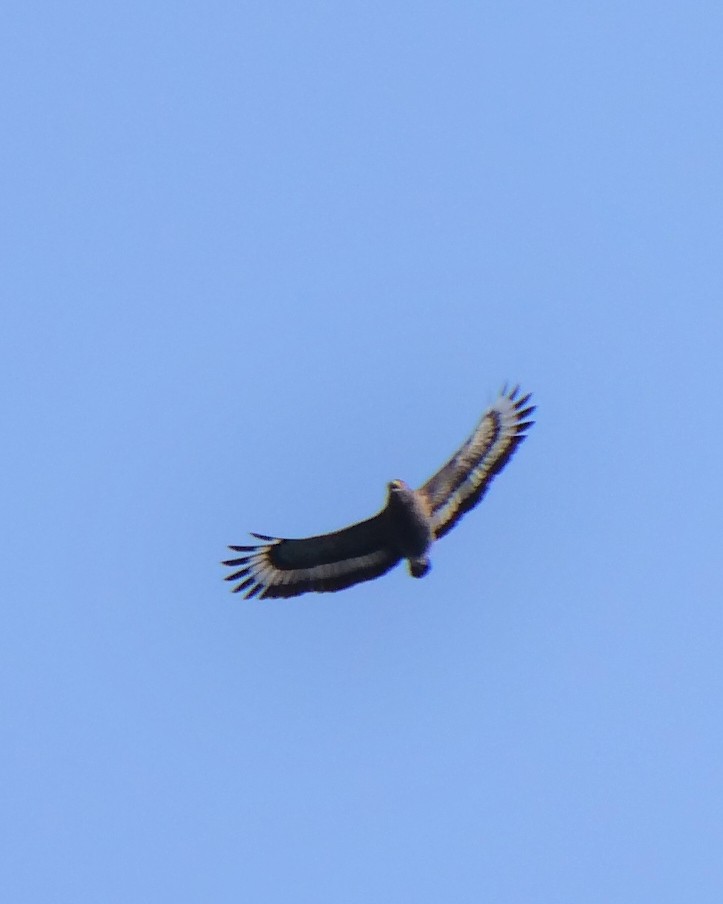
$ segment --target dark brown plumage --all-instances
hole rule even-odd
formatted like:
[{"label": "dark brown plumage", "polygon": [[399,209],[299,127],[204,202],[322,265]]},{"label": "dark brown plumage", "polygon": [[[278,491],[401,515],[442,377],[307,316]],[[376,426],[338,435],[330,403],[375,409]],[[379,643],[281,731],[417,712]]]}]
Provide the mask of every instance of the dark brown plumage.
[{"label": "dark brown plumage", "polygon": [[389,482],[386,505],[372,518],[332,533],[301,539],[288,539],[252,534],[261,544],[228,547],[244,555],[223,562],[235,570],[224,579],[238,582],[233,592],[245,592],[245,598],[291,597],[310,591],[322,592],[335,591],[386,573],[402,559],[407,559],[410,575],[421,578],[431,567],[428,554],[432,542],[446,534],[462,516],[480,501],[493,479],[507,463],[533,422],[528,419],[536,407],[529,404],[530,394],[520,397],[518,387],[510,391],[504,390],[483,416],[473,434],[439,471],[416,491],[400,480]]}]

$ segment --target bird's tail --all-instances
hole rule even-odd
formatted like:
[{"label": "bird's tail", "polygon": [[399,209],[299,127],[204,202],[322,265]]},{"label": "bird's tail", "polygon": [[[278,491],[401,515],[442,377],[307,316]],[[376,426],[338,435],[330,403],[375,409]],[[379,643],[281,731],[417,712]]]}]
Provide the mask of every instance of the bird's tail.
[{"label": "bird's tail", "polygon": [[410,558],[408,561],[409,571],[410,575],[416,578],[420,578],[427,574],[431,567],[431,563],[429,559],[426,557]]}]

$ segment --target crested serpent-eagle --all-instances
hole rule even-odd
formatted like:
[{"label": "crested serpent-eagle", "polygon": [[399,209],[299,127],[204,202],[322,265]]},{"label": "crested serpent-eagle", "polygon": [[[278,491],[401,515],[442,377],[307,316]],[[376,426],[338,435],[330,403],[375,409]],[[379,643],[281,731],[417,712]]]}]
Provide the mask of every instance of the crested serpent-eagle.
[{"label": "crested serpent-eagle", "polygon": [[407,559],[410,575],[421,578],[431,568],[428,555],[432,542],[446,534],[462,516],[480,501],[493,479],[508,462],[533,422],[528,419],[536,407],[528,404],[531,394],[520,396],[519,386],[509,391],[504,388],[494,403],[485,413],[471,436],[440,470],[416,491],[401,480],[392,480],[387,487],[388,493],[385,506],[373,517],[332,533],[301,539],[288,539],[252,534],[261,544],[228,547],[243,555],[222,562],[235,570],[224,579],[239,582],[232,591],[245,593],[245,597],[274,598],[295,596],[310,591],[323,592],[336,591],[386,573],[402,559]]}]

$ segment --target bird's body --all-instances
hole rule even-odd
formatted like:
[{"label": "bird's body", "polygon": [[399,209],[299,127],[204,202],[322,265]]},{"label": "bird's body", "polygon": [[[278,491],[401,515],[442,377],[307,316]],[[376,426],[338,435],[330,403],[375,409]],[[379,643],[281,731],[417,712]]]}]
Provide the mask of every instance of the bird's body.
[{"label": "bird's body", "polygon": [[410,574],[415,577],[422,577],[431,567],[427,554],[434,538],[431,526],[430,514],[426,499],[417,491],[409,487],[404,481],[394,480],[388,484],[387,503],[384,510],[388,523],[388,542],[398,552],[400,557],[408,560]]},{"label": "bird's body", "polygon": [[225,579],[239,582],[233,592],[245,591],[246,598],[290,597],[309,591],[334,591],[384,574],[402,559],[407,559],[410,575],[423,577],[431,567],[428,555],[432,542],[447,533],[465,513],[479,502],[493,478],[507,463],[532,423],[526,419],[535,408],[527,405],[530,395],[519,398],[516,388],[510,392],[503,391],[467,441],[443,467],[418,489],[411,489],[402,479],[389,482],[386,505],[374,517],[332,533],[301,539],[285,539],[256,534],[251,535],[262,541],[261,545],[229,547],[245,555],[222,563],[237,569]]}]

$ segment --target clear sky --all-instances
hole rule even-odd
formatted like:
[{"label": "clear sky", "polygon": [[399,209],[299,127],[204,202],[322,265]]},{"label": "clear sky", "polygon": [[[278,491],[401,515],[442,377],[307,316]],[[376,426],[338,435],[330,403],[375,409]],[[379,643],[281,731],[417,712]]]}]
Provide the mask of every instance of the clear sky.
[{"label": "clear sky", "polygon": [[[706,904],[723,900],[723,483],[720,464],[723,309],[723,9],[719,3],[537,2],[42,2],[7,0],[2,13],[1,289],[2,542],[0,900],[17,904],[228,904],[589,904]],[[419,485],[458,447],[506,379],[535,392],[538,424],[482,504],[434,548],[432,573],[416,582],[403,569],[338,594],[244,603],[222,580],[226,543],[245,543],[248,531],[304,537],[373,515],[392,477]]]}]

